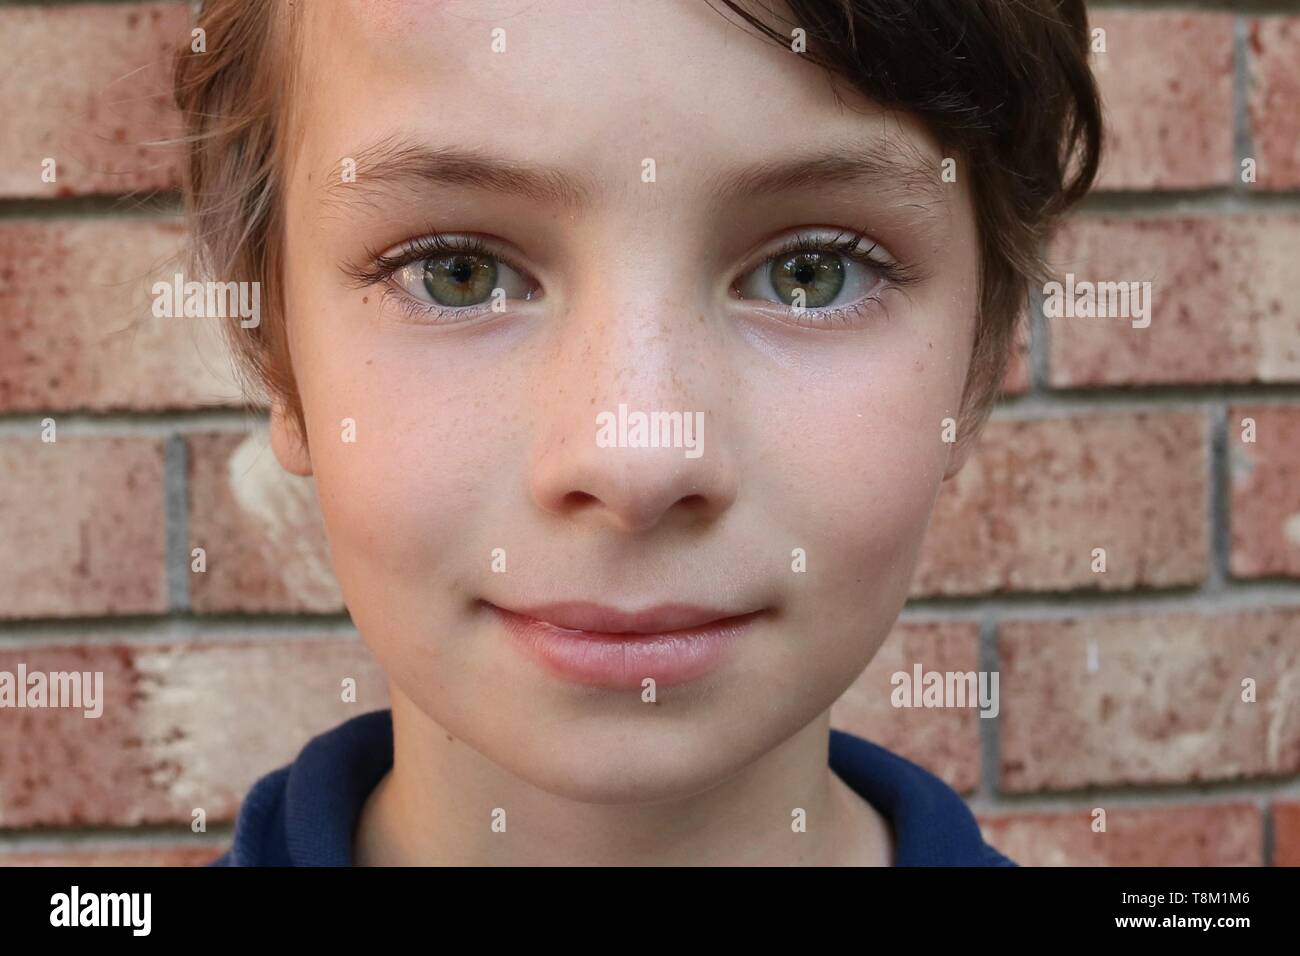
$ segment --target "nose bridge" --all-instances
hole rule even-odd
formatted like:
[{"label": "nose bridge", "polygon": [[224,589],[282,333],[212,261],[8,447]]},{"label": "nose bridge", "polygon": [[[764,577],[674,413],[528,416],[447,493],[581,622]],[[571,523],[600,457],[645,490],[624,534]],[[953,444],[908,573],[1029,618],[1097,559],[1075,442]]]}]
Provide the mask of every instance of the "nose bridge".
[{"label": "nose bridge", "polygon": [[552,346],[539,369],[531,489],[535,504],[557,516],[601,523],[626,532],[644,531],[666,520],[697,521],[718,516],[733,502],[737,486],[732,453],[725,440],[715,384],[720,357],[706,317],[687,291],[662,281],[662,268],[606,262],[601,274],[574,291],[565,314],[557,317]]}]

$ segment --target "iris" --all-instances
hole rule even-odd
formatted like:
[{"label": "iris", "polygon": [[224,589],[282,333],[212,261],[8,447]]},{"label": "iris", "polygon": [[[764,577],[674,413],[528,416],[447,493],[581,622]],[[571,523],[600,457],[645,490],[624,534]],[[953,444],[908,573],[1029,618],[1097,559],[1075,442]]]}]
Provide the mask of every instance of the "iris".
[{"label": "iris", "polygon": [[434,301],[441,305],[452,307],[474,306],[487,300],[497,284],[498,267],[495,258],[484,256],[457,254],[426,260],[422,277],[424,286]]},{"label": "iris", "polygon": [[799,252],[794,254],[774,258],[770,268],[770,279],[774,289],[786,304],[793,304],[796,291],[802,289],[804,294],[802,305],[808,308],[821,308],[834,300],[844,286],[845,280],[845,268],[840,255],[819,252]]}]

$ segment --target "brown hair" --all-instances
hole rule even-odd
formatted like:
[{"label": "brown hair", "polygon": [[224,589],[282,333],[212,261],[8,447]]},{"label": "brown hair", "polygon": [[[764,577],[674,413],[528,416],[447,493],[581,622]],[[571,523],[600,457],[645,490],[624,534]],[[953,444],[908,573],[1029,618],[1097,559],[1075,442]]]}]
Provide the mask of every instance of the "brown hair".
[{"label": "brown hair", "polygon": [[1019,320],[1026,308],[1028,283],[1046,281],[1045,245],[1061,215],[1089,191],[1097,174],[1103,139],[1102,107],[1088,60],[1089,36],[1084,0],[785,0],[793,16],[782,31],[728,0],[725,7],[787,49],[795,26],[806,30],[806,56],[878,103],[920,117],[937,136],[943,147],[959,154],[972,187],[980,246],[979,310],[973,352],[962,401],[959,444],[975,441],[992,409],[1005,374]]},{"label": "brown hair", "polygon": [[203,31],[203,51],[188,46],[177,52],[174,69],[174,96],[183,118],[186,153],[182,176],[185,205],[190,228],[192,265],[199,273],[229,281],[258,282],[264,290],[261,321],[250,329],[231,322],[224,327],[246,394],[282,399],[303,436],[306,432],[288,350],[282,287],[279,278],[283,251],[283,187],[290,148],[282,133],[288,126],[297,56],[285,54],[298,31],[291,28],[299,13],[291,0],[286,10],[277,0],[204,0],[194,25]]},{"label": "brown hair", "polygon": [[[972,188],[980,245],[979,309],[973,352],[962,401],[959,444],[975,440],[997,397],[1030,283],[1045,280],[1044,245],[1061,214],[1088,192],[1096,175],[1102,142],[1101,105],[1088,61],[1089,36],[1083,0],[785,0],[793,19],[760,18],[735,0],[722,0],[727,10],[787,49],[795,26],[806,31],[805,57],[883,106],[918,116],[955,155]],[[261,325],[248,330],[228,324],[230,342],[246,384],[282,402],[305,437],[303,414],[289,359],[281,287],[278,278],[283,244],[282,184],[290,149],[285,141],[295,76],[293,0],[205,0],[196,23],[205,30],[208,52],[179,51],[175,66],[175,97],[186,124],[185,194],[199,270],[226,280],[258,281],[268,288]]]}]

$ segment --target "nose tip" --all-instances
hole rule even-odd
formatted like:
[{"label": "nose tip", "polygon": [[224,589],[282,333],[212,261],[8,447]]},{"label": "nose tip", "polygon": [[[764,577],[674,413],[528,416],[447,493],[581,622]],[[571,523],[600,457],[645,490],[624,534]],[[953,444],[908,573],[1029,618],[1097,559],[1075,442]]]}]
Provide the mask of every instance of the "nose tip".
[{"label": "nose tip", "polygon": [[572,435],[564,443],[554,442],[532,470],[532,495],[539,508],[559,517],[596,523],[626,534],[641,534],[667,522],[688,525],[712,521],[728,509],[736,496],[736,480],[725,449],[715,442],[696,457],[689,457],[681,447],[607,447],[589,437],[575,442]]},{"label": "nose tip", "polygon": [[620,496],[606,492],[603,497],[589,492],[574,491],[566,494],[557,507],[549,510],[567,517],[577,517],[584,514],[595,516],[607,526],[630,535],[644,533],[659,525],[671,513],[691,522],[707,519],[720,511],[704,494],[693,493],[685,495],[665,506],[652,495],[633,492]]}]

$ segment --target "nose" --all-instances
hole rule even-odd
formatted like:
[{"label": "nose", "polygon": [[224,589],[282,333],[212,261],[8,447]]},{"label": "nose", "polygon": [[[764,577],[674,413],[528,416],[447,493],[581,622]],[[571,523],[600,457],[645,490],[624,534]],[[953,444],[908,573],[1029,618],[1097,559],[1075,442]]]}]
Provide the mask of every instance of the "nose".
[{"label": "nose", "polygon": [[534,456],[530,469],[530,493],[536,505],[552,515],[629,534],[643,533],[660,526],[692,527],[717,521],[734,503],[739,485],[727,389],[726,357],[707,322],[674,320],[669,309],[642,306],[639,310],[608,308],[602,314],[622,317],[593,320],[572,312],[552,358],[545,363],[545,398],[538,394]]}]

